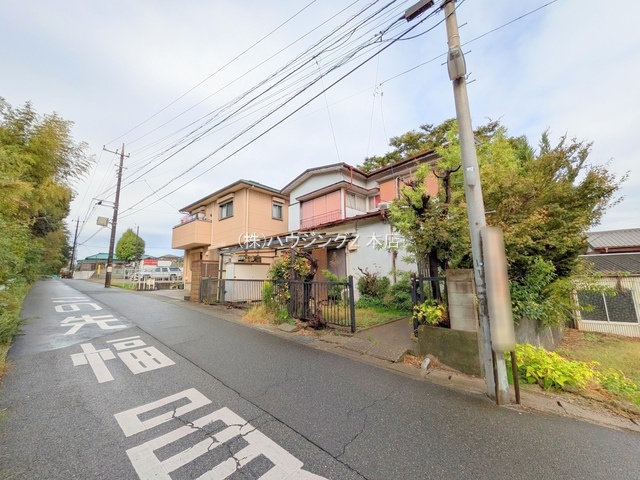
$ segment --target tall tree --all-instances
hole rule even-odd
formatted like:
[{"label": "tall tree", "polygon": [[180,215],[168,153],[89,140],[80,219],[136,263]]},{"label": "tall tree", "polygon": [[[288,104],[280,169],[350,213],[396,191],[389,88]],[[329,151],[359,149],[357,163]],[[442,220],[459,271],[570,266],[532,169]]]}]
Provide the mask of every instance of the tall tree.
[{"label": "tall tree", "polygon": [[86,143],[74,143],[71,133],[72,123],[62,119],[56,114],[39,116],[29,102],[17,109],[12,108],[4,99],[0,98],[0,286],[0,342],[9,341],[18,329],[20,307],[29,284],[41,274],[56,274],[69,258],[68,233],[63,222],[69,211],[69,205],[73,196],[71,182],[85,174],[93,160],[85,155]]},{"label": "tall tree", "polygon": [[121,236],[116,245],[115,252],[118,259],[128,262],[138,259],[145,253],[145,241],[141,238],[129,227]]},{"label": "tall tree", "polygon": [[[63,221],[68,213],[73,194],[71,182],[85,175],[93,160],[85,154],[87,144],[74,142],[71,133],[72,122],[64,120],[56,114],[40,116],[28,102],[22,107],[15,109],[0,97],[0,219],[14,234],[8,240],[7,253],[15,258],[18,268],[0,276],[0,283],[4,282],[7,275],[32,279],[39,273],[56,273],[66,261],[65,255],[68,250],[67,234]],[[23,245],[26,238],[29,245]]]},{"label": "tall tree", "polygon": [[[488,225],[500,226],[504,232],[515,313],[549,324],[562,321],[569,312],[569,279],[576,272],[579,254],[586,248],[586,231],[599,223],[604,212],[618,201],[615,195],[625,177],[618,179],[605,166],[589,164],[588,159],[591,143],[561,137],[556,145],[552,145],[547,131],[543,134],[537,151],[529,145],[525,137],[509,137],[504,127],[492,122],[478,130],[490,133],[481,136],[477,149]],[[471,254],[462,174],[460,150],[456,122],[446,125],[446,141],[435,148],[440,158],[436,166],[423,165],[410,185],[404,188],[399,199],[392,204],[389,210],[390,221],[408,240],[413,253],[427,262],[435,260],[439,268],[458,267],[471,267]],[[436,195],[426,195],[424,181],[430,168],[440,179],[441,187]]]}]

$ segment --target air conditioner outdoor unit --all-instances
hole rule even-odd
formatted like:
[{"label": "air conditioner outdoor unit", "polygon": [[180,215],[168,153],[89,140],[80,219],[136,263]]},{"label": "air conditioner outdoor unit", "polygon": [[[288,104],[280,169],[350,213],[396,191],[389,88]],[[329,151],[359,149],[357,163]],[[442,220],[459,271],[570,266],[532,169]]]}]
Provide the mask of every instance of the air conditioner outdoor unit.
[{"label": "air conditioner outdoor unit", "polygon": [[389,206],[389,203],[385,202],[381,202],[380,204],[379,202],[378,209],[381,210],[388,210]]}]

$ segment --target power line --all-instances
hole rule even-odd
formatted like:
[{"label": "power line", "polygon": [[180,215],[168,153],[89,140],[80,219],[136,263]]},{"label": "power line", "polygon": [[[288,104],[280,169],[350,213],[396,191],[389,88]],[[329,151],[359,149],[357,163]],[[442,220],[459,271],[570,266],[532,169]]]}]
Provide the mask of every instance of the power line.
[{"label": "power line", "polygon": [[[553,0],[545,4],[512,20],[470,40],[463,45],[467,45],[482,38],[503,28],[536,12],[558,1],[557,0]],[[432,58],[434,59],[429,60],[387,79],[380,83],[380,86],[388,82],[406,74],[420,67],[432,62],[447,54],[445,53]],[[371,89],[365,89],[357,94],[351,95],[349,98],[369,90]],[[243,119],[250,115],[250,113],[245,113]],[[291,117],[287,117],[282,120],[287,120]],[[339,103],[340,102],[335,102],[332,104]],[[234,120],[235,124],[238,120]],[[404,38],[399,40],[405,40]],[[261,107],[262,109],[267,107]],[[86,221],[83,225],[86,225]]]},{"label": "power line", "polygon": [[107,143],[111,143],[118,140],[127,134],[133,131],[153,118],[171,106],[191,92],[210,79],[225,68],[230,65],[281,28],[292,20],[318,0],[312,0],[312,1],[281,24],[235,57],[210,75],[173,101],[158,111],[148,118],[115,139]]},{"label": "power line", "polygon": [[[172,149],[177,148],[173,153],[163,159],[132,180],[127,179],[129,185],[167,161],[183,150],[201,139],[207,134],[231,118],[282,83],[307,65],[324,52],[331,49],[338,43],[342,41],[345,37],[351,35],[347,33],[343,35],[321,51],[306,59],[301,65],[297,67],[275,83],[245,102],[212,126],[206,129],[193,138],[191,138],[195,133],[202,129],[217,117],[217,115],[253,92],[280,73],[285,71],[306,53],[312,50],[314,46],[308,47],[306,51],[301,54],[254,87],[239,96],[234,100],[218,110],[218,114],[204,123],[188,134],[164,152],[165,153]],[[361,26],[382,12],[387,8],[394,3],[394,0],[381,8],[360,22]],[[352,58],[357,51],[369,46],[373,43],[370,39],[366,45],[357,47],[346,55],[347,60]],[[329,72],[341,65],[345,63],[344,57],[337,60],[335,65],[330,68]],[[315,44],[315,47],[328,39],[332,35],[328,34]],[[346,21],[340,26],[334,29],[332,33],[333,34],[348,23],[351,19]],[[352,17],[352,19],[370,7],[370,5]],[[388,30],[398,22],[396,21],[385,30]],[[183,147],[176,148],[181,144],[186,143]]]},{"label": "power line", "polygon": [[[511,20],[508,22],[480,35],[464,43],[460,46],[466,46],[507,26],[545,8],[558,1],[559,0],[552,0],[547,3],[537,8]],[[379,85],[381,85],[413,71],[421,67],[447,55],[447,51],[425,62],[419,64],[411,68],[385,80]]]},{"label": "power line", "polygon": [[[206,173],[223,163],[271,131],[328,90],[346,78],[365,64],[391,46],[397,41],[416,28],[428,19],[432,17],[433,13],[424,18],[413,26],[409,28],[399,36],[389,42],[383,47],[345,74],[331,84],[320,92],[312,97],[290,113],[270,127],[246,143],[229,155],[225,157],[200,174]],[[158,198],[164,198],[187,185],[191,179]],[[174,178],[160,189],[172,184],[176,180],[193,169],[195,166],[185,171],[184,173]],[[220,150],[220,147],[200,160],[196,165],[200,164],[209,158]],[[152,195],[148,195],[132,206],[138,206]],[[431,28],[433,29],[444,22],[444,18]],[[251,128],[261,121],[261,120],[248,128]],[[294,97],[298,95],[303,92],[298,92]],[[150,204],[156,203],[158,199]],[[246,128],[243,133],[249,130]]]}]

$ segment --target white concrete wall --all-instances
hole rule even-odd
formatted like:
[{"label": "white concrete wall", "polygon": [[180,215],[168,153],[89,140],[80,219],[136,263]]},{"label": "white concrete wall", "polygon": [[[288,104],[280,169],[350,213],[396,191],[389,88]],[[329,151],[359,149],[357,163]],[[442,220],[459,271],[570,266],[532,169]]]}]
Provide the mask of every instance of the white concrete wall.
[{"label": "white concrete wall", "polygon": [[[327,230],[327,234],[334,235],[338,233],[359,235],[357,241],[346,244],[347,252],[347,275],[354,275],[354,284],[363,275],[358,268],[373,273],[377,272],[381,276],[387,276],[393,284],[393,277],[391,273],[393,269],[393,256],[392,251],[376,246],[378,241],[384,245],[387,235],[393,234],[391,226],[380,219],[368,219],[363,221],[350,223]],[[396,270],[401,271],[414,272],[418,269],[414,263],[408,263],[403,259],[408,255],[405,249],[400,249],[397,256],[395,266]],[[352,243],[358,247],[353,249]],[[359,296],[356,291],[356,300]]]}]

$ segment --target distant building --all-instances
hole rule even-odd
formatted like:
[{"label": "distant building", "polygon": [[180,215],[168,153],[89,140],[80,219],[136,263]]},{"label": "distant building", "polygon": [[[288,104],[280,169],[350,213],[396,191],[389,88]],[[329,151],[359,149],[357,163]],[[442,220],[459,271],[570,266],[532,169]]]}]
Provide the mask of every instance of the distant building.
[{"label": "distant building", "polygon": [[[100,266],[102,270],[106,267],[108,258],[108,253],[98,253],[77,261],[77,266],[76,270],[81,271],[94,271],[98,270],[98,266]],[[119,260],[114,254],[113,261],[114,266],[122,266],[126,262]]]},{"label": "distant building", "polygon": [[601,276],[598,283],[609,288],[616,295],[609,295],[578,289],[577,296],[580,305],[590,307],[577,313],[577,329],[628,336],[640,337],[640,228],[631,229],[591,232],[587,234],[587,253],[579,257],[593,273]]}]

